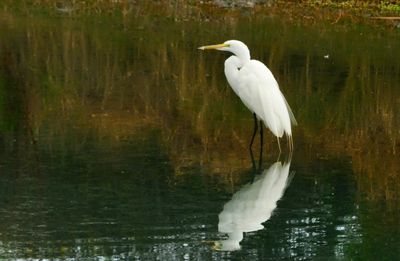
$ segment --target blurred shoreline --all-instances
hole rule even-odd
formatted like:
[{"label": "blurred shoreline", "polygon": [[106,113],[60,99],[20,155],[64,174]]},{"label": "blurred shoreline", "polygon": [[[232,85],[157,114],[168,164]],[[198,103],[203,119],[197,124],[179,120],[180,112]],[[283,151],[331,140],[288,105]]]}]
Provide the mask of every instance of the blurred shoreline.
[{"label": "blurred shoreline", "polygon": [[310,24],[322,22],[341,25],[350,23],[365,24],[400,29],[400,4],[387,1],[321,1],[315,0],[293,1],[249,0],[215,0],[193,1],[186,0],[166,1],[122,0],[103,0],[81,1],[64,0],[60,1],[41,0],[23,1],[17,1],[5,0],[0,4],[0,8],[4,10],[12,10],[24,15],[44,14],[51,15],[61,15],[75,17],[98,15],[108,15],[125,17],[143,15],[172,17],[176,19],[205,21],[219,19],[223,16],[250,16],[254,15],[269,16],[276,16],[289,21]]}]

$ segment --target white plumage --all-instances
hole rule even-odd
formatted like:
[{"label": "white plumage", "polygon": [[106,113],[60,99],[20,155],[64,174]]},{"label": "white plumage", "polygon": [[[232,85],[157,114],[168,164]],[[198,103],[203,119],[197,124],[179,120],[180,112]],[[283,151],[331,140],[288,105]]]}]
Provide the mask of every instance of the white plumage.
[{"label": "white plumage", "polygon": [[257,176],[253,182],[245,185],[237,192],[233,195],[231,200],[224,205],[223,210],[219,215],[218,231],[222,233],[228,234],[228,238],[224,240],[216,242],[214,248],[220,250],[230,251],[240,249],[240,243],[243,239],[243,233],[248,232],[257,231],[264,228],[263,223],[269,220],[274,210],[277,206],[277,202],[283,195],[293,176],[289,175],[290,161],[283,164],[280,162],[273,163],[269,168],[264,170],[261,175]]},{"label": "white plumage", "polygon": [[297,122],[288,104],[279,88],[279,85],[271,72],[262,62],[255,60],[251,60],[249,50],[245,44],[236,40],[230,40],[218,45],[205,46],[198,48],[203,50],[208,49],[214,49],[224,51],[228,51],[234,54],[225,61],[225,74],[229,83],[232,88],[249,110],[256,114],[257,118],[263,122],[277,138],[281,138],[285,133],[288,137],[292,149],[292,134],[291,125],[297,125]]}]

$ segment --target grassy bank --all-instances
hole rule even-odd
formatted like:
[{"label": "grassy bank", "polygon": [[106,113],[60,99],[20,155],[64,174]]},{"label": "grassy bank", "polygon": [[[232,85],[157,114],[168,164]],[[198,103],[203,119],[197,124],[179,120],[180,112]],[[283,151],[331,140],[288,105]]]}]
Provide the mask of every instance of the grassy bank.
[{"label": "grassy bank", "polygon": [[400,22],[400,2],[385,0],[380,1],[372,0],[363,1],[347,0],[343,1],[319,0],[284,1],[280,0],[274,1],[255,1],[227,0],[223,1],[207,0],[202,1],[180,0],[149,1],[141,0],[136,1],[124,0],[96,0],[82,1],[66,0],[60,1],[40,0],[20,1],[4,0],[0,5],[2,9],[13,10],[26,15],[31,15],[37,13],[56,15],[76,16],[97,15],[109,15],[126,17],[133,15],[147,14],[172,17],[176,19],[195,20],[205,20],[220,19],[222,15],[246,15],[250,14],[280,16],[284,19],[313,23],[321,21],[338,24],[351,22],[359,23],[378,24],[398,27]]}]

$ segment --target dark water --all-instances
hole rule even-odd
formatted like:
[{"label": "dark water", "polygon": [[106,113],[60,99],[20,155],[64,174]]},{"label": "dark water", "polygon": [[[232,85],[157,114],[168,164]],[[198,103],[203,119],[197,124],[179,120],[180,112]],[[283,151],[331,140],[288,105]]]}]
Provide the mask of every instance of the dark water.
[{"label": "dark water", "polygon": [[[400,168],[398,160],[400,128],[400,36],[398,31],[357,25],[301,24],[264,16],[227,17],[223,19],[177,19],[138,15],[123,18],[74,18],[54,15],[49,18],[20,16],[2,11],[0,26],[0,253],[1,259],[120,260],[278,260],[397,260],[400,255]],[[254,57],[265,62],[276,76],[299,122],[294,131],[295,150],[289,163],[286,152],[278,159],[276,140],[268,133],[261,170],[254,173],[247,147],[252,131],[252,117],[227,85],[223,73],[224,54],[199,52],[196,48],[201,45],[221,42],[232,37],[248,43]]]}]

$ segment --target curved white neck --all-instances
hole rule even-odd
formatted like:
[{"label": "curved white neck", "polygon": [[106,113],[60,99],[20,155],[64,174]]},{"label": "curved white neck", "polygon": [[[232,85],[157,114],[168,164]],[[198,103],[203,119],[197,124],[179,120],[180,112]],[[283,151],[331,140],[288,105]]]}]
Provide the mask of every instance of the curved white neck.
[{"label": "curved white neck", "polygon": [[224,71],[227,79],[230,85],[235,89],[236,84],[236,80],[240,69],[241,68],[249,61],[250,61],[250,57],[247,58],[249,59],[241,59],[235,55],[231,55],[225,62],[225,66]]}]

